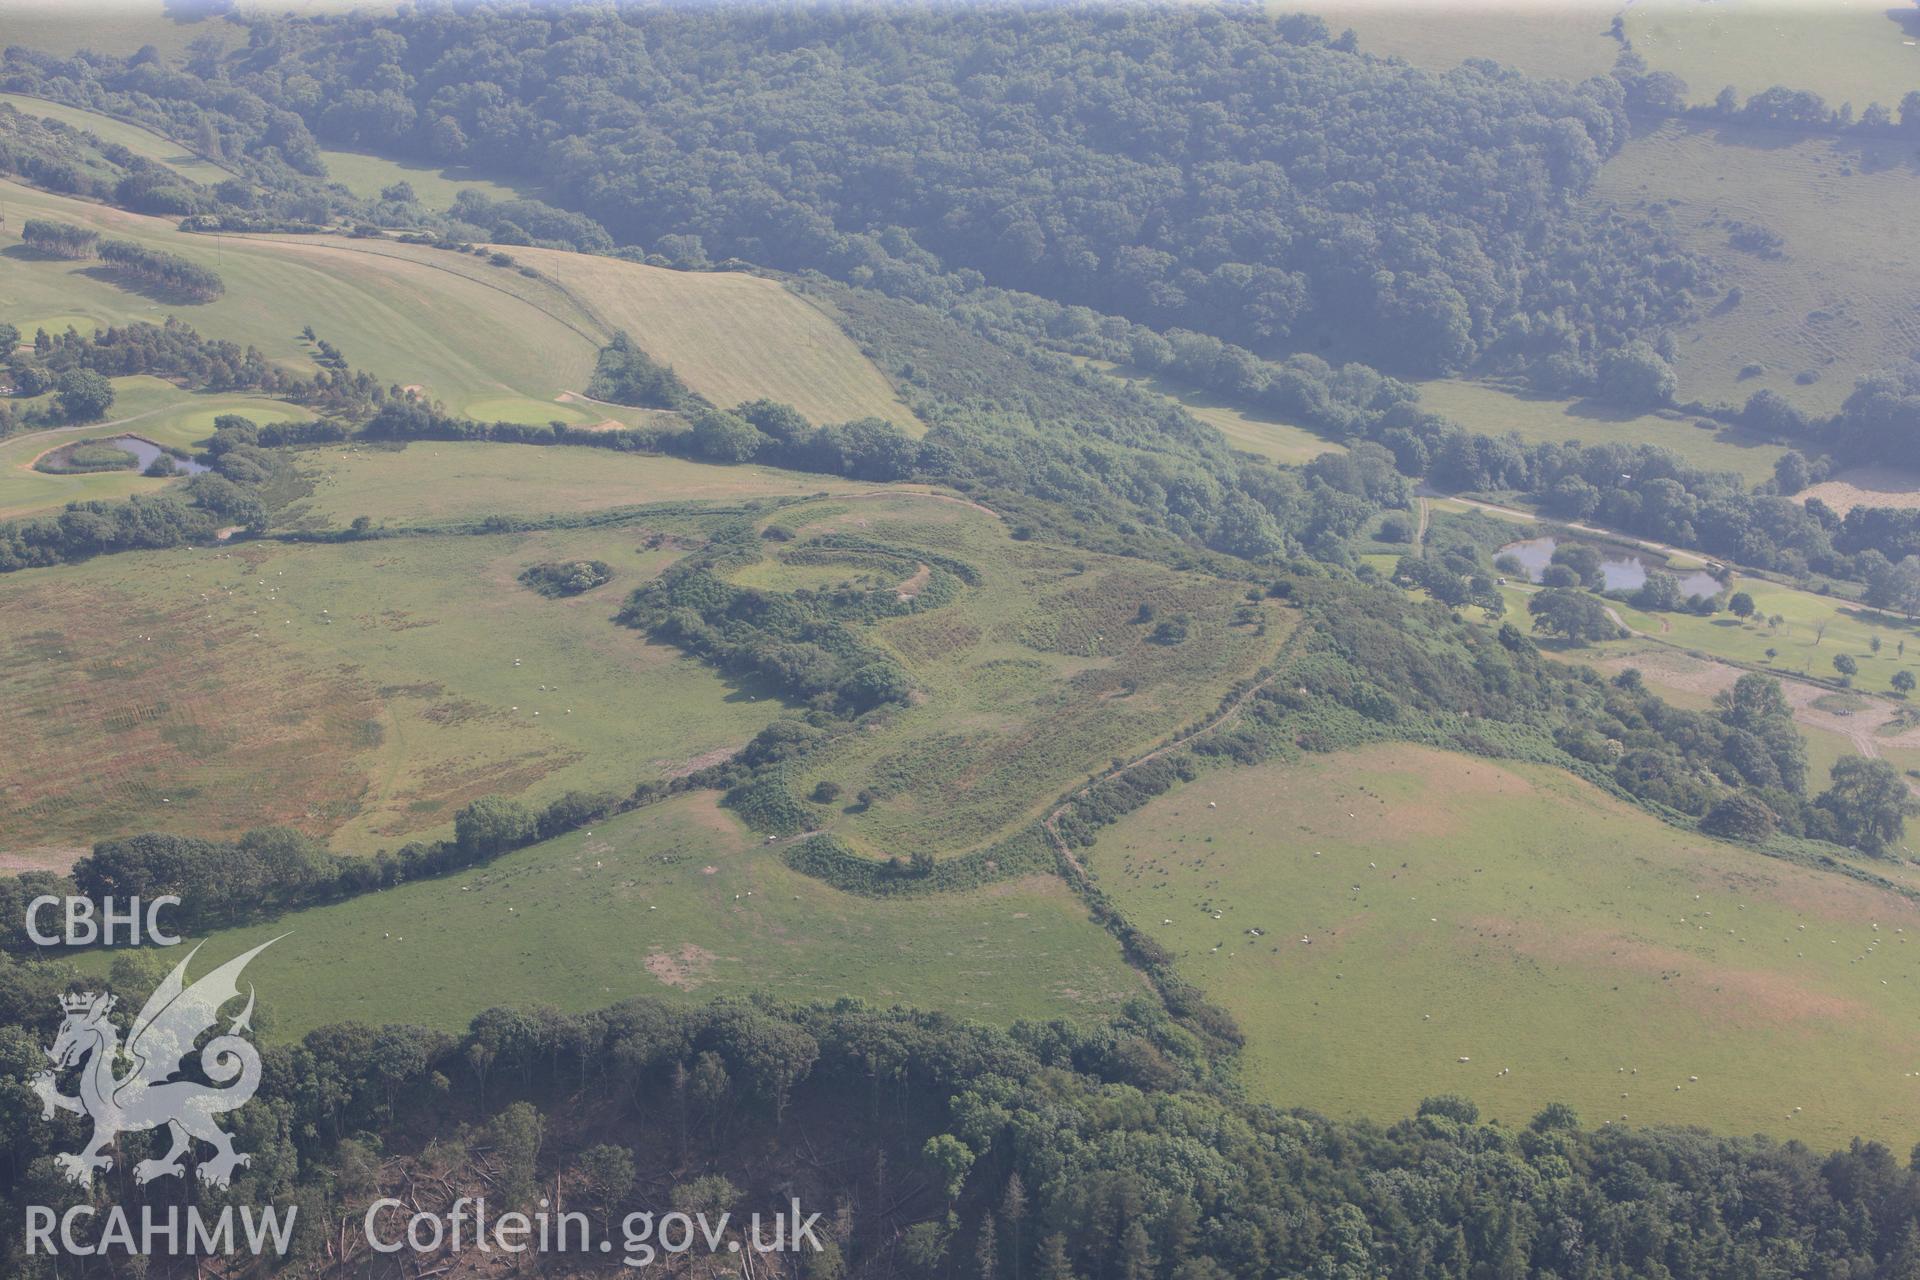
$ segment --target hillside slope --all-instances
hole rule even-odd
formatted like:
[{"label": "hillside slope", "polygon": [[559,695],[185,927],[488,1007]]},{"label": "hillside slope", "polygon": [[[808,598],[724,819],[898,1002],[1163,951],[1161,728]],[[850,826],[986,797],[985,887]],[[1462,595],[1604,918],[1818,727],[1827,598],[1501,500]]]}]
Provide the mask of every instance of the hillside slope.
[{"label": "hillside slope", "polygon": [[174,223],[0,181],[0,199],[14,218],[51,218],[163,249],[217,270],[226,284],[226,296],[207,304],[156,299],[121,287],[97,264],[41,258],[19,244],[17,222],[0,232],[9,267],[0,281],[0,313],[26,333],[180,316],[208,335],[255,345],[270,359],[311,370],[312,350],[299,336],[306,326],[385,380],[417,387],[459,413],[529,422],[631,420],[641,411],[561,400],[587,386],[597,349],[621,326],[657,357],[675,365],[691,386],[721,406],[760,396],[785,401],[817,421],[842,421],[873,414],[910,426],[915,420],[881,375],[829,318],[773,281],[743,275],[683,272],[555,251],[514,249],[515,258],[538,266],[544,278],[468,255],[390,241],[331,236],[208,236],[180,232]]},{"label": "hillside slope", "polygon": [[625,329],[654,359],[671,366],[693,388],[723,407],[762,396],[790,404],[814,422],[839,422],[873,415],[917,432],[917,421],[887,380],[828,316],[771,280],[742,273],[688,272],[540,248],[513,248],[509,252],[559,283],[607,328]]},{"label": "hillside slope", "polygon": [[1337,1114],[1393,1118],[1440,1089],[1472,1098],[1487,1116],[1518,1124],[1551,1100],[1571,1103],[1589,1123],[1696,1124],[1727,1132],[1764,1131],[1823,1145],[1865,1132],[1902,1147],[1920,1135],[1920,1110],[1910,1076],[1920,1045],[1920,908],[1899,894],[1676,830],[1557,770],[1395,745],[1220,772],[1158,799],[1122,822],[1090,852],[1102,885],[1151,936],[1175,952],[1182,974],[1230,1009],[1247,1033],[1246,1078],[1256,1095]]}]

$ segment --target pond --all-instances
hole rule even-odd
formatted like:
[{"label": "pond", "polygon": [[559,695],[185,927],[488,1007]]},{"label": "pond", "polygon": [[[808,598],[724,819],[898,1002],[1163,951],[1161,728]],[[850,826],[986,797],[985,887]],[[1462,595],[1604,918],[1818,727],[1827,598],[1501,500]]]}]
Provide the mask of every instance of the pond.
[{"label": "pond", "polygon": [[[1663,568],[1629,552],[1602,544],[1601,574],[1605,590],[1631,592],[1643,585],[1650,570]],[[1559,542],[1553,537],[1539,537],[1509,544],[1500,548],[1495,557],[1512,556],[1521,563],[1530,582],[1539,582]],[[1687,572],[1672,572],[1685,596],[1711,596],[1721,590],[1721,583],[1703,570],[1695,569]]]},{"label": "pond", "polygon": [[[164,453],[160,446],[142,437],[131,435],[123,435],[108,439],[87,442],[113,446],[133,455],[136,460],[136,469],[142,472]],[[172,460],[175,475],[187,475],[203,473],[211,469],[200,463],[166,455]]]}]

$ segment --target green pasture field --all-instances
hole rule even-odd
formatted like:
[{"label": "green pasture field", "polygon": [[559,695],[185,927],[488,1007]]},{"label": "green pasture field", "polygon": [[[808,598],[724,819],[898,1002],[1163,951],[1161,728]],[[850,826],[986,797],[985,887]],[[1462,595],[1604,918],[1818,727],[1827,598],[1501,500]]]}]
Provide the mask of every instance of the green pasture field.
[{"label": "green pasture field", "polygon": [[[1764,669],[1836,680],[1833,658],[1850,654],[1860,667],[1853,684],[1864,691],[1887,693],[1893,674],[1903,667],[1920,675],[1920,624],[1843,599],[1823,596],[1757,579],[1739,578],[1733,586],[1753,596],[1757,613],[1744,624],[1727,612],[1703,618],[1689,613],[1646,613],[1623,604],[1613,605],[1631,629],[1680,647]],[[1783,620],[1776,628],[1761,620],[1777,615]],[[1881,653],[1873,654],[1870,640],[1881,639]],[[1897,651],[1904,640],[1905,656]]]},{"label": "green pasture field", "polygon": [[[1906,365],[1911,352],[1920,348],[1920,312],[1912,304],[1920,285],[1920,249],[1909,234],[1912,210],[1920,201],[1920,177],[1909,142],[1814,139],[1754,128],[1714,128],[1674,122],[1634,139],[1603,167],[1592,198],[1651,219],[1718,264],[1717,291],[1705,300],[1703,317],[1680,331],[1676,361],[1680,398],[1742,403],[1759,388],[1771,388],[1809,411],[1833,412],[1862,376]],[[1765,257],[1730,247],[1734,222],[1767,228],[1785,239],[1780,257]],[[1742,291],[1738,305],[1726,304],[1732,288]]]},{"label": "green pasture field", "polygon": [[1644,0],[1631,4],[1484,3],[1465,6],[1431,0],[1318,0],[1304,5],[1275,5],[1276,11],[1318,13],[1334,33],[1353,28],[1363,52],[1402,58],[1415,66],[1444,72],[1471,58],[1487,58],[1533,75],[1577,81],[1609,72],[1622,49],[1609,30],[1617,13],[1634,48],[1651,70],[1672,72],[1687,81],[1691,103],[1711,103],[1723,86],[1734,84],[1742,99],[1776,84],[1820,93],[1833,107],[1851,101],[1857,114],[1875,100],[1890,108],[1920,83],[1920,47],[1906,43],[1920,37],[1920,19],[1888,0],[1824,0],[1817,4],[1794,4],[1771,0],[1729,0],[1707,5],[1694,0]]},{"label": "green pasture field", "polygon": [[17,216],[58,218],[171,251],[219,271],[227,287],[223,298],[204,304],[163,303],[117,286],[97,265],[39,258],[0,232],[7,270],[0,274],[0,314],[23,317],[23,331],[52,319],[81,327],[178,316],[208,335],[247,343],[289,367],[312,370],[314,354],[300,333],[309,324],[355,366],[439,400],[454,411],[527,422],[564,421],[577,425],[637,420],[643,412],[561,400],[586,387],[598,349],[621,324],[651,353],[676,365],[692,387],[724,406],[765,395],[792,404],[819,422],[879,414],[910,428],[917,425],[880,373],[824,314],[773,281],[738,274],[681,272],[553,251],[515,250],[516,258],[537,257],[544,276],[532,277],[474,256],[389,241],[330,236],[206,236],[181,232],[170,222],[0,182],[0,198]]},{"label": "green pasture field", "polygon": [[1842,759],[1859,754],[1849,739],[1839,733],[1800,725],[1800,732],[1806,744],[1807,774],[1809,793],[1824,790],[1830,783],[1832,769]]},{"label": "green pasture field", "polygon": [[1889,761],[1908,778],[1910,786],[1920,792],[1920,748],[1912,747],[1883,747],[1878,748],[1879,755]]},{"label": "green pasture field", "polygon": [[790,472],[762,466],[715,466],[672,457],[635,454],[582,446],[545,446],[484,442],[416,441],[398,449],[352,441],[302,452],[298,463],[314,484],[314,494],[289,516],[295,524],[338,528],[365,514],[377,524],[426,525],[468,521],[494,514],[530,518],[649,503],[695,501],[733,502],[778,496],[879,491],[883,487],[826,475]]},{"label": "green pasture field", "polygon": [[0,103],[8,103],[23,113],[49,119],[91,132],[104,142],[123,146],[133,153],[158,162],[189,180],[206,185],[215,185],[235,175],[229,170],[193,153],[179,142],[141,126],[99,113],[20,94],[0,93]]},{"label": "green pasture field", "polygon": [[1386,746],[1290,763],[1214,771],[1121,821],[1089,853],[1100,884],[1136,922],[1175,953],[1181,974],[1233,1013],[1250,1038],[1243,1065],[1251,1094],[1334,1114],[1397,1118],[1437,1090],[1470,1096],[1488,1117],[1518,1125],[1553,1100],[1573,1104],[1584,1123],[1690,1124],[1738,1134],[1763,1130],[1818,1145],[1868,1131],[1901,1145],[1920,1135],[1920,908],[1887,890],[1678,831],[1562,772],[1406,746]]},{"label": "green pasture field", "polygon": [[[1272,657],[1291,624],[1291,613],[1272,601],[1257,606],[1269,634],[1232,620],[1247,584],[1012,538],[998,519],[968,506],[885,494],[859,501],[828,499],[820,507],[785,508],[777,520],[797,533],[784,554],[827,532],[856,534],[897,549],[909,574],[919,553],[957,558],[976,568],[982,580],[951,602],[862,630],[865,637],[891,651],[920,686],[923,696],[875,730],[854,735],[807,759],[790,784],[795,796],[807,796],[820,780],[839,784],[843,798],[832,805],[810,805],[818,824],[872,857],[959,853],[984,846],[1039,817],[1058,795],[1117,757],[1132,756],[1215,709],[1232,684]],[[768,559],[742,573],[742,582],[782,590],[819,586],[816,566],[781,566],[782,550],[769,547]],[[1156,623],[1135,620],[1141,603],[1151,604],[1159,621],[1190,614],[1190,636],[1180,644],[1150,641]],[[834,566],[840,579],[874,569],[865,563]],[[863,789],[878,795],[871,807],[855,803]]]},{"label": "green pasture field", "polygon": [[[485,794],[512,794],[540,803],[571,789],[624,791],[738,749],[779,709],[773,698],[723,682],[707,667],[610,620],[627,593],[681,552],[641,548],[648,529],[635,525],[588,532],[396,539],[337,544],[240,543],[218,549],[127,554],[0,577],[0,703],[8,707],[11,768],[0,782],[0,830],[76,851],[94,840],[147,829],[215,836],[280,822],[327,836],[340,852],[365,853],[447,833],[455,809]],[[613,565],[614,581],[580,597],[551,601],[518,584],[517,574],[533,562],[595,558]]]},{"label": "green pasture field", "polygon": [[1857,115],[1875,101],[1893,110],[1920,82],[1920,11],[1884,0],[1822,0],[1818,3],[1784,3],[1779,0],[1728,0],[1706,5],[1689,0],[1642,0],[1623,9],[1627,35],[1651,70],[1672,72],[1687,82],[1692,103],[1710,103],[1730,83],[1743,99],[1775,85],[1818,93],[1833,107],[1851,102]]},{"label": "green pasture field", "polygon": [[79,440],[138,434],[166,446],[191,449],[212,435],[214,418],[227,413],[240,414],[258,422],[302,420],[310,416],[302,408],[279,401],[240,394],[185,392],[164,381],[142,375],[114,379],[116,401],[107,421],[85,426],[28,432],[0,442],[0,521],[56,511],[70,502],[120,498],[136,493],[154,492],[178,481],[144,477],[137,469],[61,476],[35,470],[34,461],[49,450]]},{"label": "green pasture field", "polygon": [[[1846,757],[1870,754],[1886,758],[1901,770],[1920,767],[1920,734],[1890,718],[1894,703],[1870,700],[1853,693],[1835,693],[1802,681],[1788,679],[1781,682],[1805,748],[1807,790],[1815,794],[1829,787],[1833,766]],[[1717,692],[1730,688],[1743,673],[1742,669],[1714,659],[1696,656],[1650,639],[1636,639],[1603,646],[1556,647],[1550,652],[1561,660],[1588,665],[1610,680],[1629,667],[1639,671],[1646,686],[1669,704],[1691,710],[1713,711]],[[1845,717],[1833,713],[1836,698],[1861,704]],[[1905,869],[1890,869],[1890,874],[1907,884]]]},{"label": "green pasture field", "polygon": [[264,1036],[285,1042],[330,1021],[405,1022],[455,1031],[488,1006],[543,1004],[580,1012],[639,995],[689,1002],[760,992],[797,1000],[860,998],[880,1006],[913,1005],[1003,1026],[1020,1019],[1097,1019],[1145,990],[1110,938],[1060,880],[1040,876],[964,893],[882,900],[851,897],[792,870],[717,803],[713,792],[684,795],[504,857],[486,867],[296,913],[262,926],[215,935],[194,970],[273,937],[287,935],[248,967],[260,990]]},{"label": "green pasture field", "polygon": [[211,33],[232,47],[246,42],[243,29],[218,20],[177,21],[168,14],[165,0],[108,0],[104,3],[83,5],[61,0],[0,0],[0,44],[23,46],[64,58],[84,49],[124,57],[150,45],[172,57],[182,56],[193,41]]},{"label": "green pasture field", "polygon": [[[1756,602],[1756,615],[1743,624],[1725,610],[1708,618],[1681,612],[1652,614],[1614,600],[1607,603],[1637,636],[1585,646],[1601,659],[1644,651],[1648,641],[1783,675],[1838,679],[1832,658],[1847,653],[1859,665],[1852,687],[1870,693],[1888,693],[1893,674],[1904,667],[1920,675],[1920,624],[1849,601],[1745,577],[1735,579],[1734,590],[1748,592]],[[1530,623],[1526,607],[1532,588],[1514,583],[1501,590],[1507,604],[1507,618],[1526,628]],[[1871,639],[1881,639],[1881,653],[1872,653]],[[1783,620],[1776,627],[1765,621],[1776,614]]]},{"label": "green pasture field", "polygon": [[[231,22],[184,12],[196,6],[168,4],[166,0],[45,0],[0,0],[0,45],[19,45],[64,58],[84,49],[119,56],[131,56],[150,44],[169,59],[182,58],[194,41],[212,36],[230,49],[246,44],[246,27]],[[234,6],[234,17],[243,19],[251,12],[310,16],[354,10],[393,11],[393,3],[361,3],[357,0],[244,0]]]},{"label": "green pasture field", "polygon": [[1232,447],[1286,465],[1300,465],[1328,452],[1344,452],[1344,445],[1325,439],[1305,428],[1232,405],[1221,398],[1161,376],[1104,361],[1084,359],[1080,362],[1129,383],[1176,401],[1196,417],[1219,430]]},{"label": "green pasture field", "polygon": [[496,201],[515,200],[530,193],[494,179],[469,174],[465,169],[439,167],[419,162],[394,160],[361,152],[323,149],[320,153],[330,179],[365,199],[377,199],[383,189],[402,181],[410,184],[423,207],[440,213],[451,207],[461,190],[474,189]]},{"label": "green pasture field", "polygon": [[[525,304],[508,284],[539,300],[537,282],[459,255],[395,245],[378,256],[343,238],[261,239],[181,233],[171,223],[0,182],[9,214],[58,218],[173,252],[216,270],[225,282],[225,296],[205,304],[161,302],[117,286],[94,264],[33,258],[14,241],[14,222],[0,238],[8,266],[0,275],[0,313],[32,322],[38,316],[83,317],[97,325],[177,316],[205,334],[256,346],[268,358],[302,371],[317,367],[300,331],[307,325],[339,348],[351,363],[389,382],[418,386],[456,410],[475,400],[508,395],[550,399],[591,369],[596,344],[589,328],[560,309]],[[597,419],[556,404],[550,417],[583,421]]]},{"label": "green pasture field", "polygon": [[1608,72],[1621,48],[1608,32],[1617,4],[1569,3],[1456,4],[1439,0],[1310,0],[1305,4],[1281,3],[1272,6],[1277,13],[1312,12],[1322,17],[1335,35],[1348,28],[1355,30],[1361,52],[1401,58],[1414,65],[1436,71],[1448,71],[1470,58],[1487,58],[1535,76],[1578,81]]},{"label": "green pasture field", "polygon": [[1437,379],[1418,383],[1421,407],[1451,418],[1473,432],[1499,436],[1513,433],[1529,444],[1576,442],[1583,445],[1617,443],[1658,445],[1673,451],[1692,465],[1705,469],[1736,472],[1749,484],[1771,478],[1774,461],[1785,451],[1784,447],[1752,440],[1729,428],[1702,429],[1690,416],[1626,413],[1584,400],[1574,401],[1533,394],[1517,394],[1492,384],[1458,379]]}]

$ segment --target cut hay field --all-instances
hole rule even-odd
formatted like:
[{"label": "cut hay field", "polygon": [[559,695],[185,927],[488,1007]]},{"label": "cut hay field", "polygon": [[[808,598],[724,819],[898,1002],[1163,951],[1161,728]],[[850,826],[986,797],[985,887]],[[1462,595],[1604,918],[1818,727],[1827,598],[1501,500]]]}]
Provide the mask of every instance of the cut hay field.
[{"label": "cut hay field", "polygon": [[[1920,338],[1920,250],[1910,233],[1911,211],[1920,204],[1920,176],[1910,144],[1809,139],[1771,131],[1668,123],[1632,141],[1603,167],[1592,198],[1650,217],[1719,265],[1721,297],[1709,300],[1709,314],[1678,333],[1679,398],[1743,402],[1756,390],[1769,387],[1810,411],[1832,412],[1862,375],[1905,367]],[[1735,222],[1764,227],[1784,238],[1780,257],[1770,258],[1732,248],[1728,239]],[[1724,305],[1724,291],[1737,287],[1742,295],[1738,305]],[[1762,366],[1758,374],[1742,374],[1750,364]],[[1818,377],[1810,386],[1797,381],[1803,375]]]},{"label": "cut hay field", "polygon": [[192,152],[179,142],[135,124],[102,114],[20,94],[0,93],[0,103],[10,104],[22,113],[49,119],[91,132],[107,143],[120,145],[137,155],[156,161],[189,180],[206,185],[215,185],[234,176],[231,171]]},{"label": "cut hay field", "polygon": [[1671,450],[1693,465],[1705,469],[1737,472],[1749,484],[1772,477],[1773,462],[1785,451],[1784,447],[1751,440],[1728,428],[1696,425],[1697,419],[1677,414],[1628,414],[1583,400],[1573,401],[1531,394],[1518,394],[1488,383],[1456,379],[1436,379],[1418,383],[1421,407],[1458,421],[1470,431],[1492,435],[1516,434],[1527,444],[1577,442],[1585,446],[1612,443],[1654,444]]},{"label": "cut hay field", "polygon": [[0,181],[0,198],[17,217],[50,217],[152,245],[216,269],[226,282],[226,294],[210,304],[163,302],[121,288],[95,264],[43,259],[20,246],[16,230],[0,231],[0,316],[31,334],[36,327],[101,325],[177,315],[207,334],[255,345],[269,358],[302,370],[316,367],[300,331],[309,324],[352,362],[389,382],[418,387],[453,411],[528,422],[560,421],[586,426],[643,413],[560,399],[584,388],[613,326],[624,326],[651,354],[674,363],[692,387],[723,406],[763,396],[789,402],[818,421],[840,421],[876,413],[913,430],[917,424],[878,371],[826,316],[775,282],[736,274],[681,272],[553,251],[515,250],[516,257],[538,260],[549,278],[533,278],[475,257],[422,247],[336,236],[211,236],[182,233],[171,223]]},{"label": "cut hay field", "polygon": [[694,792],[502,858],[486,867],[290,915],[266,925],[214,936],[206,945],[209,964],[277,935],[289,934],[248,968],[260,989],[264,1037],[284,1042],[328,1021],[405,1022],[456,1031],[488,1006],[543,1004],[580,1012],[638,995],[689,1002],[762,991],[797,1000],[863,999],[880,1006],[905,1003],[1004,1026],[1018,1019],[1095,1019],[1146,990],[1106,932],[1088,919],[1083,905],[1054,877],[1038,877],[971,892],[910,899],[856,899],[790,870],[707,793]]},{"label": "cut hay field", "polygon": [[1438,71],[1450,70],[1470,58],[1487,58],[1535,76],[1578,81],[1608,72],[1621,48],[1608,31],[1619,5],[1576,0],[1565,3],[1513,0],[1506,4],[1460,3],[1455,0],[1291,0],[1270,6],[1279,13],[1312,12],[1322,17],[1335,35],[1348,28],[1355,30],[1361,52],[1401,58],[1415,66]]},{"label": "cut hay field", "polygon": [[305,420],[309,415],[302,408],[279,401],[237,394],[193,394],[153,377],[136,376],[113,379],[117,398],[108,421],[87,426],[30,432],[0,442],[0,521],[54,511],[72,501],[121,498],[136,493],[155,492],[177,481],[143,476],[138,469],[69,475],[48,474],[34,469],[35,460],[53,448],[76,441],[135,433],[162,445],[190,449],[212,435],[214,419],[223,414],[241,414],[257,422]]},{"label": "cut hay field", "polygon": [[687,272],[551,250],[515,247],[508,252],[556,280],[596,316],[605,330],[625,329],[652,358],[672,366],[691,387],[723,407],[761,396],[789,403],[816,424],[876,416],[918,434],[919,423],[884,376],[829,317],[773,280],[736,272]]},{"label": "cut hay field", "polygon": [[[8,707],[11,767],[0,784],[0,842],[80,847],[107,836],[151,829],[214,836],[279,822],[328,836],[342,852],[364,853],[446,833],[455,809],[484,794],[506,793],[541,802],[572,788],[626,790],[712,752],[740,747],[778,710],[775,701],[724,683],[708,668],[609,620],[627,592],[680,553],[641,548],[649,529],[634,525],[588,532],[403,539],[327,545],[238,544],[228,549],[131,554],[0,578],[0,704]],[[595,557],[614,566],[614,582],[573,600],[547,600],[514,580],[529,563]]]},{"label": "cut hay field", "polygon": [[1815,497],[1843,515],[1858,506],[1910,509],[1920,507],[1920,472],[1889,467],[1856,467],[1842,470],[1826,481],[1809,487],[1794,497],[1801,502]]},{"label": "cut hay field", "polygon": [[1690,102],[1710,103],[1723,86],[1734,85],[1743,99],[1775,85],[1819,93],[1832,107],[1851,102],[1857,115],[1875,101],[1891,109],[1920,83],[1920,11],[1894,0],[1829,0],[1798,4],[1769,0],[1722,0],[1708,5],[1691,0],[1639,0],[1623,8],[1626,34],[1651,70],[1673,72],[1688,83]]},{"label": "cut hay field", "polygon": [[1899,1147],[1920,1136],[1920,907],[1895,893],[1674,830],[1562,772],[1396,745],[1289,763],[1217,771],[1152,803],[1105,834],[1090,856],[1102,888],[1177,956],[1181,973],[1232,1012],[1248,1035],[1245,1077],[1253,1095],[1335,1114],[1398,1118],[1435,1091],[1470,1096],[1487,1116],[1518,1125],[1552,1100],[1572,1103],[1584,1123],[1693,1124],[1740,1135],[1761,1130],[1819,1145],[1868,1131]]},{"label": "cut hay field", "polygon": [[[0,314],[28,334],[54,317],[81,327],[178,316],[205,334],[257,346],[268,358],[301,370],[315,367],[300,330],[307,325],[340,348],[350,362],[390,382],[418,385],[454,409],[488,397],[523,396],[549,400],[593,364],[594,342],[581,322],[531,305],[502,286],[510,280],[530,294],[536,282],[471,259],[419,249],[433,260],[411,259],[398,252],[376,257],[344,239],[317,237],[296,242],[181,233],[169,222],[0,183],[10,215],[58,218],[173,252],[220,272],[226,295],[205,305],[164,302],[121,288],[94,264],[39,259],[20,247],[14,224],[0,238],[8,266],[0,275]],[[549,416],[587,423],[603,417],[555,404]],[[484,317],[486,323],[453,323],[447,317]]]},{"label": "cut hay field", "polygon": [[401,448],[375,447],[357,442],[302,452],[298,464],[314,485],[313,495],[288,517],[295,525],[338,528],[363,514],[378,523],[425,525],[469,521],[493,515],[527,518],[578,513],[628,505],[690,501],[734,502],[777,496],[875,491],[879,486],[832,476],[790,472],[762,466],[714,466],[671,457],[624,453],[581,446],[541,446],[486,442],[418,441]]},{"label": "cut hay field", "polygon": [[[964,504],[882,495],[859,501],[835,500],[783,510],[776,519],[796,536],[741,573],[742,583],[780,592],[821,587],[820,565],[785,563],[821,534],[853,534],[888,546],[907,593],[917,556],[958,558],[980,574],[953,602],[863,629],[861,635],[895,654],[923,695],[880,725],[807,758],[789,786],[804,797],[822,780],[840,786],[842,801],[808,806],[822,828],[873,857],[961,853],[1007,835],[1041,815],[1057,795],[1118,756],[1132,756],[1215,709],[1232,684],[1271,657],[1292,625],[1292,614],[1273,601],[1256,606],[1268,634],[1233,619],[1247,585],[1036,542],[1016,542],[996,518]],[[1162,620],[1190,616],[1189,638],[1175,645],[1152,641],[1156,623],[1137,620],[1143,602]],[[833,581],[875,570],[871,559],[836,564]],[[863,789],[878,797],[869,806],[853,803]]]},{"label": "cut hay field", "polygon": [[1325,453],[1344,451],[1344,445],[1327,440],[1305,428],[1232,405],[1222,399],[1164,377],[1098,360],[1080,361],[1121,380],[1178,402],[1196,417],[1219,430],[1232,447],[1286,465],[1301,465]]}]

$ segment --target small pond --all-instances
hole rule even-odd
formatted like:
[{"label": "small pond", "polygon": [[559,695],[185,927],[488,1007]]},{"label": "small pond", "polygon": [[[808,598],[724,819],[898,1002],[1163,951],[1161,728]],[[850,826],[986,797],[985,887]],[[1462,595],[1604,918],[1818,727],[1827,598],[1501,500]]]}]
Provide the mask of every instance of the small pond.
[{"label": "small pond", "polygon": [[[1606,591],[1635,591],[1645,583],[1649,570],[1662,567],[1629,552],[1600,543],[1602,554],[1601,573]],[[1559,542],[1553,537],[1539,537],[1509,544],[1500,548],[1495,557],[1512,556],[1521,562],[1530,581],[1539,582]],[[1721,584],[1703,569],[1681,572],[1670,570],[1686,596],[1710,596],[1721,590]]]},{"label": "small pond", "polygon": [[[135,435],[123,435],[108,439],[87,442],[115,446],[136,458],[136,469],[142,472],[165,452],[155,443]],[[206,472],[210,469],[201,463],[169,456],[172,460],[175,475],[188,475]]]}]

